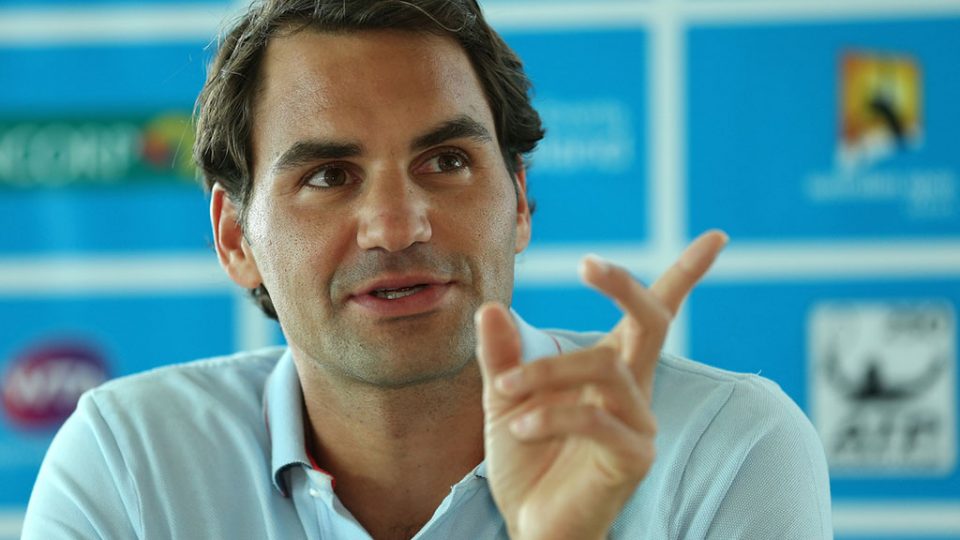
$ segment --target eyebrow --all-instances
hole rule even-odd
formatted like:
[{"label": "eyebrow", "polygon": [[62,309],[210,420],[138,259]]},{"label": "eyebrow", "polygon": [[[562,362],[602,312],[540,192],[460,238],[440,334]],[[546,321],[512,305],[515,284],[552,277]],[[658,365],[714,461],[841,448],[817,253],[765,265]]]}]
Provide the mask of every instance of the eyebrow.
[{"label": "eyebrow", "polygon": [[297,142],[287,150],[274,162],[273,171],[277,173],[296,168],[308,163],[322,160],[339,159],[356,156],[362,154],[362,148],[358,143],[317,140],[305,140]]},{"label": "eyebrow", "polygon": [[[363,148],[360,143],[318,139],[297,141],[275,161],[272,167],[274,173],[279,173],[318,161],[350,158],[362,154]],[[467,115],[460,115],[438,125],[429,131],[416,137],[410,145],[411,151],[419,151],[453,139],[467,138],[482,142],[488,142],[493,139],[484,125]]]},{"label": "eyebrow", "polygon": [[440,144],[449,140],[465,138],[471,139],[481,142],[488,142],[493,139],[484,125],[467,115],[461,115],[444,122],[428,132],[415,138],[411,145],[411,151],[419,151]]}]

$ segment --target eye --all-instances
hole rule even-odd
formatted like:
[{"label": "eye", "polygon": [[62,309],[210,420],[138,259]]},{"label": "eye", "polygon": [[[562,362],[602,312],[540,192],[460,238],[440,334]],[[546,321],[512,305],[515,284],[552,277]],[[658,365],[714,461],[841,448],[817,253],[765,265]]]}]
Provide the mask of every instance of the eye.
[{"label": "eye", "polygon": [[355,180],[351,176],[350,172],[344,167],[336,165],[326,165],[322,167],[314,170],[308,174],[305,178],[304,184],[312,187],[321,188],[330,188],[343,186],[351,183]]},{"label": "eye", "polygon": [[454,172],[467,168],[470,162],[464,153],[453,150],[445,150],[436,154],[422,163],[415,171],[420,174],[438,174]]}]

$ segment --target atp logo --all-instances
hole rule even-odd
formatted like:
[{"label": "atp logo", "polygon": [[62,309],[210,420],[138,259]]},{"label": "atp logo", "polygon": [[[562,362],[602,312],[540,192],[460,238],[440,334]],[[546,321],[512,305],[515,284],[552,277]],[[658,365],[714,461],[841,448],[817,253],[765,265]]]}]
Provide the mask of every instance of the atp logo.
[{"label": "atp logo", "polygon": [[26,429],[46,429],[58,427],[73,412],[82,393],[106,381],[109,377],[103,355],[91,346],[78,342],[49,342],[30,348],[11,360],[2,380],[2,399],[3,409],[8,420],[18,427]]},{"label": "atp logo", "polygon": [[956,322],[952,305],[945,300],[887,301],[874,300],[856,302],[826,301],[815,305],[808,320],[812,417],[824,443],[832,474],[863,475],[943,474],[954,469],[957,449],[956,416]]}]

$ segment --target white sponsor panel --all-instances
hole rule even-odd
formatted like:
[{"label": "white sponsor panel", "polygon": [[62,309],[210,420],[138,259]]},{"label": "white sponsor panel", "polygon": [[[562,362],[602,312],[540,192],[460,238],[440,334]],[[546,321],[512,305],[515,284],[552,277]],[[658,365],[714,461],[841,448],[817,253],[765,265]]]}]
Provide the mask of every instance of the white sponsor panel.
[{"label": "white sponsor panel", "polygon": [[956,321],[953,307],[949,302],[937,300],[916,301],[823,302],[813,307],[808,318],[808,348],[812,419],[824,443],[832,476],[895,476],[944,475],[953,472],[956,462]]}]

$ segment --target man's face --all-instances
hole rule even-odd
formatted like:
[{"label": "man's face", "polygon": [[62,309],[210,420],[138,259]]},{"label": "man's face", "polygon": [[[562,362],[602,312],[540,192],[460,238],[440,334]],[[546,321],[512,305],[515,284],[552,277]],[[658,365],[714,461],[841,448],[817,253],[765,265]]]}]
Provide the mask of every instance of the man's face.
[{"label": "man's face", "polygon": [[324,33],[307,30],[274,38],[266,50],[253,126],[254,187],[244,231],[246,246],[270,295],[287,339],[299,361],[307,360],[333,374],[380,386],[397,387],[454,375],[472,363],[474,344],[473,313],[483,301],[496,300],[509,305],[513,286],[514,256],[528,244],[531,222],[522,184],[518,196],[500,152],[490,109],[466,54],[450,38],[395,31]]}]

